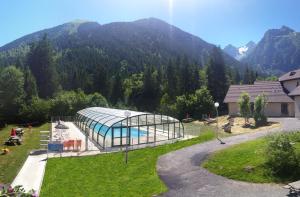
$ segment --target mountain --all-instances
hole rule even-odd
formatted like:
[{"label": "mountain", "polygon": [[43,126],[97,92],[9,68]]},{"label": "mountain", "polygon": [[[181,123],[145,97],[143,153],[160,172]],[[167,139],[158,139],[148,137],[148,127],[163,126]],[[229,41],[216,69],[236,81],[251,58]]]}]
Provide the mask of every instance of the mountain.
[{"label": "mountain", "polygon": [[223,51],[232,57],[236,59],[238,59],[236,58],[240,55],[239,54],[238,48],[230,44],[226,46],[223,50]]},{"label": "mountain", "polygon": [[250,54],[245,57],[242,61],[257,68],[262,72],[269,74],[276,74],[278,75],[288,71],[296,69],[300,67],[300,33],[295,31],[287,26],[283,26],[279,29],[271,29],[267,31],[257,45]]},{"label": "mountain", "polygon": [[223,50],[226,53],[232,57],[238,60],[240,60],[244,58],[249,54],[252,52],[256,45],[253,41],[249,41],[245,46],[240,47],[236,47],[230,44],[226,46]]},{"label": "mountain", "polygon": [[[214,45],[206,42],[200,38],[184,31],[161,20],[153,18],[148,18],[130,22],[117,22],[101,25],[95,22],[83,21],[75,21],[33,33],[20,38],[12,42],[0,47],[0,66],[5,65],[14,64],[19,59],[24,58],[29,49],[30,43],[40,40],[46,33],[56,51],[62,54],[73,49],[83,49],[87,48],[95,51],[102,56],[103,59],[109,59],[112,66],[120,66],[122,62],[126,61],[133,69],[137,69],[145,64],[151,64],[155,65],[166,64],[170,58],[175,59],[176,57],[185,55],[189,61],[202,65],[208,62],[210,53]],[[223,54],[226,64],[232,66],[240,66],[241,64],[227,54]]]}]

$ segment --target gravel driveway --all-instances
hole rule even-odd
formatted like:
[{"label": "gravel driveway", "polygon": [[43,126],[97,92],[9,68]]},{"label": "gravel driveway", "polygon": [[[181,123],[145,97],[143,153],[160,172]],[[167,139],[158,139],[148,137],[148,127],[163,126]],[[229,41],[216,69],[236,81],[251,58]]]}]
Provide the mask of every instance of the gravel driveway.
[{"label": "gravel driveway", "polygon": [[216,196],[229,197],[278,197],[287,196],[289,190],[283,189],[281,185],[271,184],[255,184],[231,180],[224,177],[213,174],[200,166],[202,162],[206,159],[208,155],[214,152],[228,147],[237,144],[265,136],[274,132],[287,131],[291,131],[300,129],[300,120],[293,118],[270,118],[269,121],[276,121],[281,123],[282,127],[269,130],[245,134],[224,138],[226,144],[222,145],[216,140],[210,141],[202,144],[198,144],[169,153],[160,157],[157,164],[157,170],[160,177],[170,190],[160,196],[181,197],[194,197],[198,196],[205,197],[207,196],[212,197]]}]

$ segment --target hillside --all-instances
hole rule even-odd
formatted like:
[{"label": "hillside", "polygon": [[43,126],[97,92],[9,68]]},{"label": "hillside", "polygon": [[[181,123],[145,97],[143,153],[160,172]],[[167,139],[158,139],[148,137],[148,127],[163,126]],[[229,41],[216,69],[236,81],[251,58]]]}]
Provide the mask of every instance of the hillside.
[{"label": "hillside", "polygon": [[295,31],[289,27],[283,26],[279,29],[273,29],[269,30],[265,33],[263,37],[251,53],[246,57],[242,61],[251,65],[252,65],[262,72],[269,74],[275,74],[279,75],[285,72],[296,69],[300,67],[300,33]]},{"label": "hillside", "polygon": [[[33,33],[20,38],[12,42],[0,47],[0,65],[6,65],[13,64],[19,59],[25,56],[29,49],[29,44],[40,39],[46,34],[51,41],[56,50],[63,53],[71,49],[86,48],[97,50],[101,55],[103,59],[108,59],[115,66],[120,66],[120,62],[125,61],[134,69],[138,68],[144,64],[151,64],[155,65],[166,64],[169,59],[185,55],[189,61],[202,65],[208,61],[209,55],[211,50],[214,45],[206,42],[198,37],[183,31],[178,28],[158,19],[151,18],[130,22],[116,22],[104,25],[101,25],[95,22],[75,21]],[[239,67],[240,63],[225,53],[224,58],[227,65]]]}]

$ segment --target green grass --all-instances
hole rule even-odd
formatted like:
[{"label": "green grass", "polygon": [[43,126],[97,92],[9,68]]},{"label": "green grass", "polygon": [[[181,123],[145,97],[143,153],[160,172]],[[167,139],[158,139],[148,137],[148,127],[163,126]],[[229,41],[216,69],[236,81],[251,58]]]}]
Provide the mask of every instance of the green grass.
[{"label": "green grass", "polygon": [[39,133],[40,130],[49,130],[49,124],[44,124],[43,126],[37,127],[32,128],[32,131],[30,132],[26,129],[23,137],[23,141],[22,145],[16,146],[4,146],[4,142],[7,140],[10,135],[10,132],[12,127],[16,127],[16,125],[9,125],[6,127],[0,130],[0,149],[7,147],[10,151],[8,154],[4,155],[0,155],[0,183],[11,183],[15,177],[25,161],[30,151],[34,149],[38,149],[39,147],[40,134]]},{"label": "green grass", "polygon": [[[203,167],[216,174],[232,179],[250,182],[261,183],[267,183],[274,182],[278,183],[282,182],[286,182],[287,180],[284,181],[278,177],[276,177],[270,173],[270,171],[265,164],[266,160],[266,149],[268,141],[267,137],[260,139],[240,144],[217,152],[210,156],[206,162],[204,162]],[[300,144],[298,141],[295,145],[296,150],[300,153]],[[250,172],[248,172],[244,169],[248,166],[251,166],[254,170]]]},{"label": "green grass", "polygon": [[208,130],[212,131],[216,131],[216,127],[215,127],[208,125],[201,125],[196,123],[190,122],[192,123],[183,123],[184,127],[184,130],[185,134],[190,135],[196,136],[200,135],[202,131],[206,131]]},{"label": "green grass", "polygon": [[[210,125],[204,125],[192,122],[190,123],[183,123],[184,127],[184,131],[186,135],[198,136],[199,135],[204,131],[211,130],[209,131],[215,132],[217,131],[217,127]],[[219,129],[218,134],[218,136],[222,138],[223,137],[233,136],[234,134],[227,133],[225,132],[221,129]]]},{"label": "green grass", "polygon": [[129,152],[129,161],[128,165],[125,165],[124,160],[124,154],[123,152],[94,156],[66,158],[56,158],[50,159],[47,163],[46,170],[41,192],[41,196],[112,196],[150,196],[167,191],[167,188],[157,175],[156,169],[156,165],[158,157],[169,152],[185,147],[210,140],[214,138],[214,133],[208,129],[206,131],[202,130],[201,134],[197,137],[186,141],[182,141],[171,144],[137,150]]}]

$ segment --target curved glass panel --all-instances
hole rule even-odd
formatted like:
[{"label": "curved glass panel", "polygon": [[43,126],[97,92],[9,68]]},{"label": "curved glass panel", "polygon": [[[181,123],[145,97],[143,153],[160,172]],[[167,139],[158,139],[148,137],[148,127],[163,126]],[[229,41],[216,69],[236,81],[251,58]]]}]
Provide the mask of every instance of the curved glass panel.
[{"label": "curved glass panel", "polygon": [[184,127],[180,121],[171,117],[159,114],[153,114],[141,112],[99,107],[91,107],[78,111],[74,119],[74,123],[82,130],[87,133],[92,140],[104,148],[109,147],[122,146],[127,144],[130,145],[136,145],[148,143],[152,143],[166,140],[179,138],[184,136]]}]

